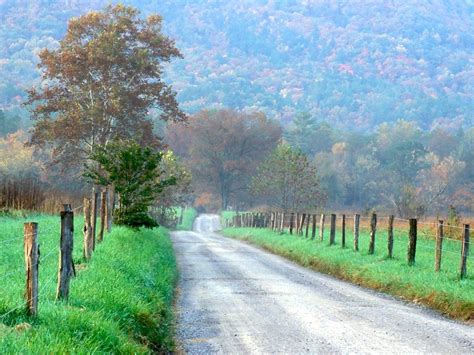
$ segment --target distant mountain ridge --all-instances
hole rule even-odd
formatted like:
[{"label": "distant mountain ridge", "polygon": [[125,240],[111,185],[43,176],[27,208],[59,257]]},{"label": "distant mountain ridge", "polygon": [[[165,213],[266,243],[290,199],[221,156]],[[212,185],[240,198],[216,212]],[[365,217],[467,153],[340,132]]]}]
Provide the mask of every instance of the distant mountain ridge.
[{"label": "distant mountain ridge", "polygon": [[[331,0],[219,1],[214,0],[170,1],[123,1],[142,10],[145,15],[154,12],[164,16],[164,31],[175,39],[185,58],[167,67],[167,76],[177,91],[182,108],[191,114],[202,108],[223,107],[264,111],[285,123],[290,122],[297,112],[308,111],[315,119],[326,120],[338,126],[367,130],[381,122],[402,119],[417,121],[424,129],[439,125],[455,127],[474,124],[474,0],[373,0],[335,1]],[[106,5],[109,1],[40,0],[24,2],[19,0],[0,0],[0,110],[16,106],[24,99],[24,89],[32,85],[39,76],[35,66],[35,52],[46,46],[54,47],[62,36],[69,18]]]}]

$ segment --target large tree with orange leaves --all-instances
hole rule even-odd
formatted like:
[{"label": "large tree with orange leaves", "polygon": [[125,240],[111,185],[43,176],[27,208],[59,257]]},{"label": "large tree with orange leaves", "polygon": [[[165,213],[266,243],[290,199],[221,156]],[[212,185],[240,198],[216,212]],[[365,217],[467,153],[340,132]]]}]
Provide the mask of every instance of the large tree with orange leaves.
[{"label": "large tree with orange leaves", "polygon": [[31,143],[36,145],[51,144],[56,160],[63,162],[79,162],[89,156],[96,146],[107,144],[110,140],[120,138],[133,139],[140,143],[152,146],[159,146],[159,141],[153,132],[153,123],[149,116],[149,109],[158,109],[162,120],[183,121],[187,116],[179,109],[173,89],[162,80],[163,64],[181,56],[173,41],[161,33],[162,21],[157,14],[141,20],[138,10],[131,7],[117,5],[107,7],[104,11],[88,13],[80,17],[71,19],[65,36],[61,41],[58,49],[45,49],[39,55],[43,81],[40,89],[33,88],[29,92],[29,99],[27,103],[31,105],[32,116],[35,120]]}]

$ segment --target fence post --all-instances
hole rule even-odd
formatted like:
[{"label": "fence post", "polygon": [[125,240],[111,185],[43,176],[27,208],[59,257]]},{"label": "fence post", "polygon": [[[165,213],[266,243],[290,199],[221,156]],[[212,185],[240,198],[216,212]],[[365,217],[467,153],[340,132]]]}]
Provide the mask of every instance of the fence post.
[{"label": "fence post", "polygon": [[341,240],[342,248],[345,248],[346,242],[346,217],[344,213],[341,218]]},{"label": "fence post", "polygon": [[336,214],[331,214],[330,229],[330,238],[329,245],[334,245],[335,243],[336,225]]},{"label": "fence post", "polygon": [[84,235],[84,242],[83,255],[86,260],[90,259],[92,252],[92,237],[91,214],[91,199],[85,198],[83,203],[84,213],[84,227],[83,231]]},{"label": "fence post", "polygon": [[[98,236],[98,243],[102,242],[103,240],[104,231],[105,227],[106,211],[107,196],[107,192],[106,190],[102,190],[101,195],[100,202],[100,228]],[[183,207],[181,210],[181,218],[180,216],[181,222],[179,223],[182,223],[182,215]]]},{"label": "fence post", "polygon": [[73,260],[73,253],[74,221],[73,223],[74,213],[70,210],[65,210],[60,213],[61,219],[61,226],[60,249],[60,256],[58,274],[58,284],[57,288],[56,299],[68,299],[69,292],[70,277],[75,276],[75,272]]},{"label": "fence post", "polygon": [[295,224],[296,230],[296,234],[300,233],[299,232],[299,226],[300,216],[298,212],[297,211],[295,219],[296,225]]},{"label": "fence post", "polygon": [[359,233],[360,219],[360,215],[358,214],[357,213],[354,217],[354,251],[359,251]]},{"label": "fence post", "polygon": [[107,232],[110,233],[112,228],[112,224],[113,212],[115,205],[115,193],[113,188],[112,186],[109,188],[107,188],[107,205],[106,220],[107,218],[106,224]]},{"label": "fence post", "polygon": [[460,272],[460,278],[462,279],[466,277],[467,277],[467,260],[469,253],[470,231],[470,225],[465,223],[464,227],[464,231],[462,245],[461,263]]},{"label": "fence post", "polygon": [[439,272],[441,268],[442,250],[442,246],[444,235],[444,222],[443,220],[439,220],[438,222],[436,239],[435,260],[435,265],[434,267],[436,272]]},{"label": "fence post", "polygon": [[417,232],[417,219],[410,219],[409,222],[410,227],[409,234],[409,242],[407,256],[407,261],[410,266],[415,264],[415,259],[416,254]]},{"label": "fence post", "polygon": [[91,211],[92,215],[91,218],[92,238],[92,249],[95,250],[96,240],[97,221],[98,207],[98,202],[99,194],[96,188],[94,187],[92,199],[92,204]]},{"label": "fence post", "polygon": [[320,241],[323,241],[324,237],[324,230],[325,218],[325,214],[321,214],[320,221]]},{"label": "fence post", "polygon": [[369,249],[368,254],[374,254],[375,248],[375,241],[376,231],[377,219],[377,215],[374,213],[373,213],[371,218],[370,229],[371,227],[370,236]]},{"label": "fence post", "polygon": [[394,236],[393,231],[394,215],[390,215],[388,219],[388,237],[387,242],[388,254],[388,258],[393,258],[393,248]]},{"label": "fence post", "polygon": [[308,238],[309,232],[310,216],[310,214],[308,214],[306,220],[306,225],[305,238]]},{"label": "fence post", "polygon": [[[289,232],[290,230],[290,235],[294,234],[293,233],[294,216],[294,213],[291,213],[290,218],[290,227]],[[298,219],[298,215],[297,213],[297,217]]]},{"label": "fence post", "polygon": [[299,224],[299,229],[298,234],[303,235],[303,231],[306,218],[306,214],[304,212],[301,217],[301,220]]},{"label": "fence post", "polygon": [[314,213],[312,216],[312,233],[311,240],[314,240],[315,239],[316,231],[316,216]]},{"label": "fence post", "polygon": [[26,272],[26,290],[25,294],[26,302],[26,311],[29,316],[36,316],[38,311],[38,288],[39,256],[38,233],[38,223],[24,223],[24,252]]}]

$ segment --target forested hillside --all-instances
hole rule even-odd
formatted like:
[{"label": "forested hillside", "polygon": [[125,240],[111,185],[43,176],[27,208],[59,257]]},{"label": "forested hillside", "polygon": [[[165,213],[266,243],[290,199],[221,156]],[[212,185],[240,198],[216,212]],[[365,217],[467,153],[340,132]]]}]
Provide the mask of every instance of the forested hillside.
[{"label": "forested hillside", "polygon": [[[330,0],[278,1],[257,0],[233,1],[194,0],[190,1],[155,1],[123,1],[141,9],[145,15],[155,11],[163,15],[165,22],[164,31],[176,40],[185,59],[176,61],[167,70],[168,78],[173,84],[183,109],[191,114],[202,108],[216,107],[261,110],[287,124],[298,111],[307,111],[314,117],[345,127],[367,129],[385,121],[401,119],[417,121],[421,127],[472,125],[474,104],[474,36],[471,30],[474,19],[474,0],[376,0],[334,1]],[[36,52],[45,47],[55,47],[64,33],[69,18],[106,5],[110,1],[40,0],[34,1],[2,0],[0,6],[0,110],[9,111],[20,106],[25,97],[25,91],[38,77]]]}]

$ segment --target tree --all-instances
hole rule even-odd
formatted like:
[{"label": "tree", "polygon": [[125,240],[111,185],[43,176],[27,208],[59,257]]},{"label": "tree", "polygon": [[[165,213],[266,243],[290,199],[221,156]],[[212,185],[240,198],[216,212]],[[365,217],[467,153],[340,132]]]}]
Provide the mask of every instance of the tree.
[{"label": "tree", "polygon": [[289,144],[293,147],[300,150],[310,156],[323,151],[329,151],[334,141],[334,133],[331,127],[325,122],[317,122],[308,112],[302,112],[296,116],[286,132],[285,137]]},{"label": "tree", "polygon": [[136,141],[113,141],[104,146],[98,146],[89,158],[98,164],[87,165],[83,175],[93,183],[102,186],[113,186],[119,197],[118,208],[114,211],[115,223],[137,228],[141,226],[150,227],[155,227],[159,224],[149,215],[148,210],[165,187],[175,184],[176,179],[172,176],[163,178],[163,172],[160,167],[164,153],[154,151],[151,147],[142,148]]},{"label": "tree", "polygon": [[301,211],[307,209],[314,209],[321,206],[325,200],[320,188],[319,180],[316,168],[310,161],[305,154],[298,150],[294,150],[291,146],[286,143],[282,143],[259,165],[257,175],[252,179],[251,186],[252,191],[259,196],[263,196],[270,205],[279,209],[284,212],[295,211]]},{"label": "tree", "polygon": [[243,203],[248,196],[247,192],[250,179],[255,173],[257,166],[269,152],[273,150],[281,136],[281,129],[278,123],[269,119],[263,113],[253,113],[249,114],[228,110],[209,111],[204,110],[191,117],[186,127],[169,127],[169,132],[167,141],[174,150],[176,143],[182,141],[173,133],[180,132],[189,139],[188,143],[189,147],[187,162],[192,171],[194,190],[200,193],[211,193],[219,199],[221,208],[226,209],[230,203],[238,204]]},{"label": "tree", "polygon": [[146,115],[151,108],[156,107],[161,111],[161,119],[180,121],[185,120],[185,115],[179,108],[172,88],[162,80],[162,64],[181,56],[173,41],[161,33],[161,18],[156,15],[149,16],[145,21],[141,19],[136,9],[122,5],[107,6],[102,12],[90,12],[80,17],[70,20],[66,35],[60,42],[59,48],[54,50],[46,49],[39,53],[43,83],[40,89],[30,89],[27,104],[32,105],[32,115],[35,120],[31,143],[36,145],[53,144],[55,159],[64,162],[79,162],[93,152],[97,145],[105,146],[112,140],[117,138],[134,139],[143,144],[157,147],[159,143],[158,139],[153,133],[153,123]]},{"label": "tree", "polygon": [[401,217],[405,218],[421,216],[426,212],[426,207],[418,197],[417,190],[417,180],[421,171],[429,167],[429,163],[427,160],[427,151],[423,144],[422,140],[423,136],[422,132],[415,123],[401,120],[392,125],[384,124],[379,126],[374,146],[375,156],[380,166],[378,173],[378,178],[380,182],[378,187],[381,195],[387,201],[396,209],[396,213]]}]

